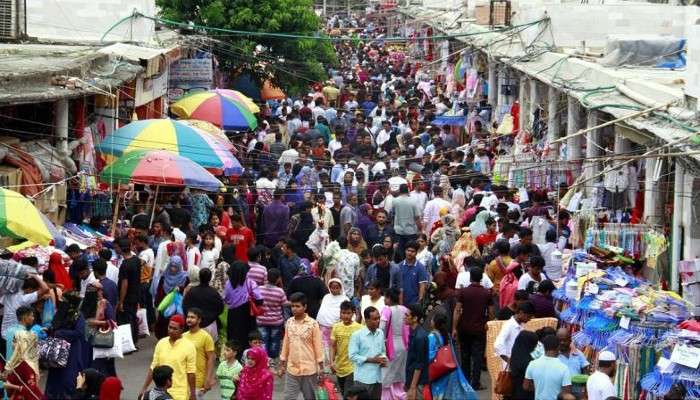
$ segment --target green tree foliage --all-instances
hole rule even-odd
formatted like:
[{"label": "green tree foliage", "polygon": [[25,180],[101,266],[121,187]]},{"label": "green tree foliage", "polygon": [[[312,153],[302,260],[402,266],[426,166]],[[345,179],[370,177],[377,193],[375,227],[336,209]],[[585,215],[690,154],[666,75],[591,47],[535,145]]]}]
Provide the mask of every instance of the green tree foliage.
[{"label": "green tree foliage", "polygon": [[[219,41],[211,48],[220,61],[220,69],[231,74],[250,73],[259,83],[272,76],[273,82],[291,94],[297,94],[305,91],[311,82],[326,79],[324,65],[332,65],[336,63],[335,54],[330,42],[321,40],[280,38],[239,34],[229,34],[222,32],[206,32]],[[322,22],[313,10],[313,0],[156,0],[164,18],[211,27],[250,32],[291,33],[310,36],[317,35]]]}]

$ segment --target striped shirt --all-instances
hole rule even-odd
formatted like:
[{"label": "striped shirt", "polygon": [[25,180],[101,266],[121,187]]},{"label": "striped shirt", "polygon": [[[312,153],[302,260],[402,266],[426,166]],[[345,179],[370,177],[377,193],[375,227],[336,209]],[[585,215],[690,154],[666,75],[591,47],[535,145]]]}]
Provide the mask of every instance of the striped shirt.
[{"label": "striped shirt", "polygon": [[258,263],[254,262],[249,262],[249,266],[250,268],[247,274],[247,278],[254,281],[258,286],[264,286],[267,282],[267,269],[262,265]]},{"label": "striped shirt", "polygon": [[274,285],[267,284],[263,286],[259,286],[258,289],[263,300],[263,306],[264,314],[257,317],[257,324],[261,326],[282,326],[284,322],[282,307],[287,301],[287,300],[284,290]]}]

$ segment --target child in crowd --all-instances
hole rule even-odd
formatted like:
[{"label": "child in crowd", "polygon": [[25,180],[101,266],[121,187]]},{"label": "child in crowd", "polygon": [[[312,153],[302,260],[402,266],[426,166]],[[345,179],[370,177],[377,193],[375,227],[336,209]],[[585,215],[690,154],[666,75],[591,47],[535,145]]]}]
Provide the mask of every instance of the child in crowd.
[{"label": "child in crowd", "polygon": [[216,375],[219,382],[222,400],[227,400],[231,399],[236,390],[236,383],[239,379],[239,375],[243,367],[236,358],[238,353],[240,352],[240,345],[233,341],[228,341],[222,351],[222,359],[216,371]]},{"label": "child in crowd", "polygon": [[363,326],[353,320],[355,308],[351,301],[345,301],[340,304],[340,321],[333,325],[330,337],[331,344],[330,349],[331,369],[336,375],[340,392],[346,397],[349,389],[353,384],[353,366],[348,355],[348,347],[351,335]]},{"label": "child in crowd", "polygon": [[[268,358],[263,346],[254,346],[246,351],[246,357],[245,365],[240,373],[239,386],[236,395],[236,400],[271,400],[273,393],[273,375],[268,368]],[[224,395],[222,390],[222,396],[226,399]]]},{"label": "child in crowd", "polygon": [[188,231],[186,238],[186,252],[188,263],[188,265],[195,266],[199,266],[201,259],[201,253],[199,247],[198,240],[198,236],[197,232],[193,231]]}]

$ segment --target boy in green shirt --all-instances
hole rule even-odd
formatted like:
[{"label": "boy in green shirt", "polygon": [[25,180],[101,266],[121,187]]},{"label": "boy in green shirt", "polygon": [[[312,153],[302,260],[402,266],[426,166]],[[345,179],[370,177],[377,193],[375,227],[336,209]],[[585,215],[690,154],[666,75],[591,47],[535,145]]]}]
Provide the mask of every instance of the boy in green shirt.
[{"label": "boy in green shirt", "polygon": [[334,324],[331,333],[331,346],[330,350],[331,370],[336,374],[339,388],[344,398],[346,392],[353,384],[353,365],[350,360],[348,354],[348,347],[351,335],[356,331],[362,327],[362,325],[354,321],[355,308],[351,301],[343,301],[340,306],[340,317],[341,321]]},{"label": "boy in green shirt", "polygon": [[238,381],[242,366],[236,358],[237,354],[240,350],[240,345],[233,341],[228,341],[222,351],[222,359],[216,371],[216,375],[219,382],[221,395],[222,400],[230,400],[235,392],[236,387],[235,384]]}]

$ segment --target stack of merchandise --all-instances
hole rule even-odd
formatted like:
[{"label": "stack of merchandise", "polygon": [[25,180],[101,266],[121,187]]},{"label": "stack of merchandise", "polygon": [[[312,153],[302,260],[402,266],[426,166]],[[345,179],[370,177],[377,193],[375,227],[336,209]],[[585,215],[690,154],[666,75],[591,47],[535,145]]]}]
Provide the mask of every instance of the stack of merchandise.
[{"label": "stack of merchandise", "polygon": [[655,344],[655,348],[660,356],[653,371],[645,375],[641,381],[641,387],[650,395],[646,398],[663,398],[671,389],[674,384],[682,384],[687,391],[685,399],[700,399],[700,331],[700,324],[696,321],[686,321],[673,330],[666,332]]},{"label": "stack of merchandise", "polygon": [[597,353],[604,349],[612,351],[618,356],[616,382],[618,397],[625,399],[639,399],[644,392],[640,382],[642,377],[652,371],[657,362],[655,343],[680,323],[690,318],[689,304],[675,293],[654,289],[652,285],[627,273],[617,266],[609,266],[605,270],[597,269],[597,264],[590,261],[600,258],[596,255],[574,252],[564,285],[555,292],[555,297],[567,306],[559,318],[574,331],[573,342],[590,360],[594,360]]}]

